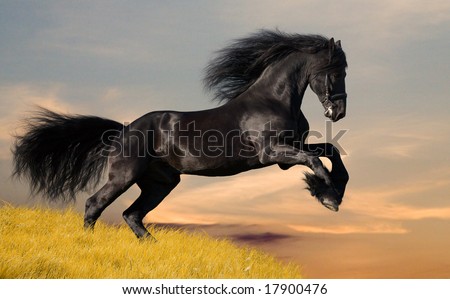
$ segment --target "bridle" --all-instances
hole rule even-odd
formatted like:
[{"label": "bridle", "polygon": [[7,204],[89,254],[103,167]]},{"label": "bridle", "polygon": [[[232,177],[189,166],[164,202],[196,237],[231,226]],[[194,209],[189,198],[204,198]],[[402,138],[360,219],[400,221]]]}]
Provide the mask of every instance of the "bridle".
[{"label": "bridle", "polygon": [[346,99],[347,97],[347,93],[340,93],[331,95],[330,92],[330,88],[329,77],[328,73],[326,73],[325,78],[325,96],[321,99],[320,100],[322,104],[325,108],[326,109],[325,114],[327,116],[331,116],[334,105],[334,100],[339,99],[337,98]]},{"label": "bridle", "polygon": [[321,98],[321,103],[325,105],[327,107],[333,105],[334,100],[338,98],[347,98],[347,93],[340,93],[331,95],[330,92],[330,88],[329,77],[328,72],[325,76],[325,95],[322,100]]}]

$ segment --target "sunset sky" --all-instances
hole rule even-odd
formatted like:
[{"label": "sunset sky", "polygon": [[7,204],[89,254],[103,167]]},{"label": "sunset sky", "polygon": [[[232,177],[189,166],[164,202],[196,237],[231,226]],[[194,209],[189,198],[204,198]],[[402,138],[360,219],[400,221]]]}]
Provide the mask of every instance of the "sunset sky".
[{"label": "sunset sky", "polygon": [[[228,236],[262,248],[284,259],[299,262],[311,277],[450,277],[450,120],[450,4],[449,0],[413,1],[317,1],[11,1],[0,1],[0,200],[20,205],[34,205],[38,200],[29,200],[28,184],[10,180],[12,135],[18,130],[19,123],[36,104],[61,112],[96,115],[122,122],[129,122],[152,110],[201,110],[217,106],[202,87],[203,70],[216,51],[232,40],[264,28],[296,33],[315,33],[341,40],[348,59],[347,81],[348,105],[346,118],[333,125],[333,136],[342,129],[347,131],[339,141],[346,153],[344,160],[350,174],[350,181],[339,213],[330,212],[309,195],[302,180],[303,167],[298,166],[284,172],[276,166],[222,178],[183,176],[181,183],[146,220],[153,222],[191,224],[214,235]],[[326,120],[317,97],[308,89],[302,108],[313,129],[325,134]],[[107,209],[102,217],[106,221],[120,223],[122,213],[139,194],[138,188],[132,188]],[[282,237],[258,243],[255,238],[268,234]],[[88,194],[79,194],[77,208],[81,211]],[[310,142],[324,142],[313,138]]]}]

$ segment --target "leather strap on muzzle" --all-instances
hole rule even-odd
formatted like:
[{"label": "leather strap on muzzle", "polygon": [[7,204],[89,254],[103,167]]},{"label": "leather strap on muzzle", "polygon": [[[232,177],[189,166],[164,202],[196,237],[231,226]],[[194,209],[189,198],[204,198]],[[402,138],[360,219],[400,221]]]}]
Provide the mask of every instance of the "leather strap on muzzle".
[{"label": "leather strap on muzzle", "polygon": [[328,75],[327,73],[325,76],[325,95],[321,102],[322,103],[324,107],[329,108],[333,106],[334,106],[334,100],[339,99],[345,99],[347,98],[347,94],[345,93],[341,93],[330,95],[330,89]]}]

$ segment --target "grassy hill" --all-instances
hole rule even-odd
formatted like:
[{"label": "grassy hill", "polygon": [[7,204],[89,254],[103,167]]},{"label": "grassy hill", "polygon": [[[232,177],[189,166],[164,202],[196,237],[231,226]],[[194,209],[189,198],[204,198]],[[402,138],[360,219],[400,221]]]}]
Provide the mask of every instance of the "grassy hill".
[{"label": "grassy hill", "polygon": [[94,232],[86,232],[82,229],[83,217],[73,211],[58,211],[47,209],[16,208],[6,204],[0,207],[0,278],[297,278],[301,276],[297,266],[283,264],[272,257],[254,249],[237,247],[227,240],[217,240],[200,233],[189,233],[181,230],[152,228],[152,233],[159,242],[138,241],[129,228],[124,226],[115,227],[98,222]]}]

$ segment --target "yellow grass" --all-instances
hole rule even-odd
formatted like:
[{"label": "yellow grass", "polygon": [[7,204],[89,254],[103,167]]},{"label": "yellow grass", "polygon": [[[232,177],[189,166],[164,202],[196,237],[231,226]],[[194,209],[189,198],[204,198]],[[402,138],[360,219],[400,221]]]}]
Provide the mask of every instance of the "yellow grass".
[{"label": "yellow grass", "polygon": [[189,233],[181,230],[165,229],[150,229],[159,242],[138,241],[129,228],[124,226],[114,227],[98,222],[94,232],[85,232],[82,228],[82,216],[73,211],[57,211],[46,209],[15,208],[9,205],[2,205],[0,209],[0,278],[297,278],[301,277],[298,267],[281,263],[272,257],[254,249],[237,247],[227,240],[218,240],[201,233]]}]

